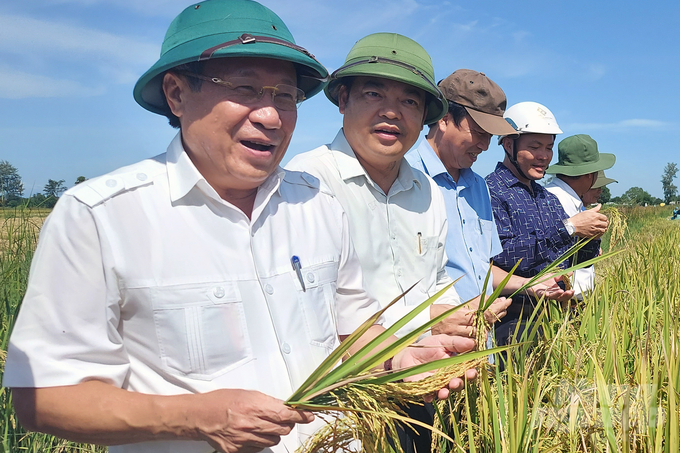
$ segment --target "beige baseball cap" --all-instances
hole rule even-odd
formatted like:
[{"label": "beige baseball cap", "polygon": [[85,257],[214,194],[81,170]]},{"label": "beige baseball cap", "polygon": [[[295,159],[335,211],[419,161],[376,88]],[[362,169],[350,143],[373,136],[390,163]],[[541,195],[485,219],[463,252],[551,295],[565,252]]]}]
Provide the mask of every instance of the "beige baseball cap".
[{"label": "beige baseball cap", "polygon": [[517,135],[517,131],[503,118],[507,103],[506,95],[500,87],[483,73],[468,69],[459,69],[441,81],[438,86],[447,100],[462,105],[473,120],[484,130],[492,135],[507,136]]}]

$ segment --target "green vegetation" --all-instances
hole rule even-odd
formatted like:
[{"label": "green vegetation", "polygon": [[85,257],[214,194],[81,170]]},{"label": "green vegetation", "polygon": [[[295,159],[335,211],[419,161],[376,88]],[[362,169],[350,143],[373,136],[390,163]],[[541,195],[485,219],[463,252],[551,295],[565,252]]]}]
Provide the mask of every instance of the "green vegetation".
[{"label": "green vegetation", "polygon": [[510,352],[505,371],[491,368],[482,370],[481,377],[449,402],[439,404],[440,424],[454,440],[452,444],[442,438],[437,439],[439,451],[476,452],[639,452],[672,453],[680,451],[680,309],[680,282],[675,278],[680,261],[680,227],[666,220],[668,209],[637,208],[626,213],[633,227],[621,247],[625,251],[597,265],[598,283],[595,293],[582,304],[567,312],[549,303],[537,317],[536,327],[524,339],[530,343]]},{"label": "green vegetation", "polygon": [[[469,384],[467,390],[451,400],[450,406],[440,405],[440,429],[455,441],[452,445],[444,436],[437,438],[437,451],[476,452],[636,452],[677,453],[680,449],[680,282],[676,277],[680,263],[680,223],[666,221],[673,207],[625,209],[628,227],[625,239],[614,246],[624,252],[597,264],[598,286],[596,292],[573,311],[567,312],[549,304],[536,321],[544,333],[540,337],[536,330],[527,333],[528,344],[511,350],[506,368],[502,373],[495,367],[482,367],[479,380]],[[40,227],[48,211],[25,209],[0,209],[0,375],[10,332],[25,290],[28,271]],[[106,448],[74,444],[46,435],[25,432],[16,422],[9,390],[0,389],[0,409],[2,420],[0,452],[103,452]],[[603,247],[607,251],[609,242],[606,236]]]}]

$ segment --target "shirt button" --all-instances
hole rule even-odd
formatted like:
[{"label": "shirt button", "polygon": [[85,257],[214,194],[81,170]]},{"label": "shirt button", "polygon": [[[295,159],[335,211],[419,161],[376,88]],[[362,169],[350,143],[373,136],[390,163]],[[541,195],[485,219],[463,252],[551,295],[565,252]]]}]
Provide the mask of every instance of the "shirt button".
[{"label": "shirt button", "polygon": [[117,185],[117,181],[114,179],[108,179],[105,184],[107,184],[105,185],[112,188],[115,187]]},{"label": "shirt button", "polygon": [[147,179],[147,175],[143,173],[138,173],[136,176],[139,181],[145,181]]},{"label": "shirt button", "polygon": [[291,348],[289,344],[287,343],[283,343],[282,347],[282,351],[286,354],[290,354],[291,350]]},{"label": "shirt button", "polygon": [[469,251],[472,252],[473,250],[472,246],[471,248],[470,246]]},{"label": "shirt button", "polygon": [[272,294],[274,293],[274,289],[271,284],[266,284],[264,290],[265,288],[265,292],[271,295]]},{"label": "shirt button", "polygon": [[465,218],[464,220],[463,218],[462,223],[465,224],[466,222]]},{"label": "shirt button", "polygon": [[215,297],[220,298],[224,297],[225,293],[225,291],[223,287],[216,287],[213,289],[213,293]]},{"label": "shirt button", "polygon": [[308,272],[307,277],[308,282],[313,283],[315,281],[315,277],[313,273],[309,273]]},{"label": "shirt button", "polygon": [[479,278],[477,279],[481,280],[482,279],[481,275],[477,277]]}]

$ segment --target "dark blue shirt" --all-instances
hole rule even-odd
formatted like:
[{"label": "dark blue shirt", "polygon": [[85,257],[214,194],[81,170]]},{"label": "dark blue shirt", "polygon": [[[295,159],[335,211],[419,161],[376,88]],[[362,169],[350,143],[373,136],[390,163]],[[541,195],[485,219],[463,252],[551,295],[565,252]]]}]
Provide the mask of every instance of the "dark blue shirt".
[{"label": "dark blue shirt", "polygon": [[[519,181],[506,166],[499,162],[494,172],[485,177],[490,191],[493,214],[503,248],[503,252],[493,258],[494,263],[508,272],[521,258],[521,262],[515,274],[524,277],[532,277],[568,250],[578,239],[569,235],[563,223],[568,217],[557,198],[536,182],[531,180],[531,189]],[[582,261],[596,257],[599,251],[600,240],[590,242],[580,251],[578,259]],[[570,264],[566,262],[560,266],[564,268]]]}]

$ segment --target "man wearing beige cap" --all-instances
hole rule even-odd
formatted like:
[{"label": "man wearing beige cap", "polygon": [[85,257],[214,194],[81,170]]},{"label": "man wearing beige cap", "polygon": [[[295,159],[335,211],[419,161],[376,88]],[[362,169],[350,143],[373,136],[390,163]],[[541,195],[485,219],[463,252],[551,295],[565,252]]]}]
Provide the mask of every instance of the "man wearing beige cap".
[{"label": "man wearing beige cap", "polygon": [[[430,125],[429,133],[416,149],[412,150],[405,156],[411,165],[429,175],[435,180],[444,196],[447,211],[448,229],[446,248],[448,259],[446,270],[453,280],[460,278],[455,286],[462,300],[468,300],[482,293],[491,258],[503,251],[494,220],[488,188],[485,179],[470,169],[479,154],[487,149],[492,135],[516,135],[516,130],[502,117],[506,107],[506,97],[502,89],[483,73],[467,69],[459,69],[440,82],[438,86],[448,101],[448,110],[442,119]],[[527,279],[516,276],[508,284],[507,289],[520,287]],[[500,282],[507,273],[494,265],[493,271],[496,282]],[[536,292],[545,292],[548,286],[541,284],[534,288]],[[485,292],[491,293],[493,285],[488,285]],[[555,290],[561,295],[561,291],[556,286]]]},{"label": "man wearing beige cap", "polygon": [[[559,162],[545,169],[547,174],[555,174],[556,176],[545,188],[556,196],[568,216],[572,217],[586,209],[581,199],[592,187],[597,180],[598,173],[613,166],[616,159],[615,155],[606,153],[599,153],[597,143],[588,135],[580,134],[565,138],[558,144]],[[594,269],[592,265],[574,272],[573,285],[575,292],[575,297],[580,300],[594,288]],[[571,234],[574,228],[568,219],[563,221],[567,230]],[[598,234],[594,233],[588,237],[599,238]],[[597,205],[593,210],[598,211],[602,205]]]}]

